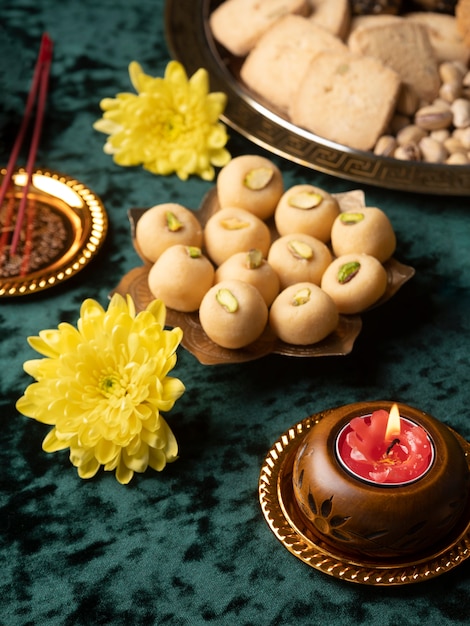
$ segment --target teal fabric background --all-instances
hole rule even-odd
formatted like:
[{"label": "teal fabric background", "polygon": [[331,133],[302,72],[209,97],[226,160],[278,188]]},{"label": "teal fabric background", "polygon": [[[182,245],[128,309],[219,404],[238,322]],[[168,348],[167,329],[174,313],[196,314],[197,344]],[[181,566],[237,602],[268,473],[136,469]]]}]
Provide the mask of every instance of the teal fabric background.
[{"label": "teal fabric background", "polygon": [[[102,152],[104,136],[93,130],[101,99],[129,89],[128,62],[138,60],[148,74],[162,75],[169,56],[164,36],[164,0],[18,0],[14,2],[0,1],[0,162],[5,163],[20,121],[42,32],[47,30],[55,43],[49,100],[37,163],[79,179],[103,199],[111,223],[106,243],[96,260],[70,281],[41,294],[0,302],[0,565],[0,624],[7,626],[78,626],[91,624],[177,626],[212,624],[244,626],[342,624],[402,626],[467,623],[470,612],[470,562],[421,584],[390,588],[360,586],[338,580],[308,567],[282,547],[266,525],[258,501],[258,476],[266,453],[281,434],[303,418],[327,408],[359,400],[392,399],[422,408],[470,439],[469,383],[470,379],[470,208],[468,198],[415,195],[363,186],[368,204],[385,209],[398,235],[397,259],[416,268],[416,276],[387,304],[364,315],[363,329],[350,356],[313,359],[299,359],[271,356],[249,364],[209,367],[200,365],[193,356],[181,348],[175,372],[188,389],[167,418],[180,444],[180,459],[159,474],[150,470],[123,488],[110,473],[99,473],[92,481],[80,481],[65,452],[46,455],[40,445],[49,428],[17,414],[14,404],[31,380],[22,370],[23,361],[35,357],[25,338],[64,320],[76,324],[82,300],[90,296],[107,305],[108,295],[126,272],[140,263],[131,243],[127,210],[173,200],[195,209],[212,184],[195,179],[183,183],[175,177],[158,178],[138,168],[120,169]],[[272,156],[281,167],[287,185],[308,181],[335,193],[359,187],[354,183],[334,179]],[[265,153],[232,131],[229,147],[232,154]]]}]

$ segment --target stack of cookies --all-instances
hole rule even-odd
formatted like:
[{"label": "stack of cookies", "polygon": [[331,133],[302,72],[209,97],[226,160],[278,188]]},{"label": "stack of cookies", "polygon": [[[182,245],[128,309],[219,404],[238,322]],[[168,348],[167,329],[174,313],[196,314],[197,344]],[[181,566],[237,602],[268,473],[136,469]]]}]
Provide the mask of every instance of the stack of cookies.
[{"label": "stack of cookies", "polygon": [[[462,140],[462,128],[470,127],[470,34],[465,34],[470,22],[470,1],[462,0],[457,4],[457,15],[432,11],[416,11],[398,15],[396,2],[390,12],[371,15],[355,15],[349,0],[293,0],[286,2],[267,0],[225,0],[211,15],[210,24],[214,38],[233,55],[243,57],[239,78],[262,103],[295,124],[321,137],[351,148],[401,158],[439,162],[470,162],[470,137]],[[440,149],[421,148],[401,150],[395,138],[402,128],[417,124],[415,115],[428,105],[451,112],[441,116],[426,133],[437,130],[448,133],[430,138],[441,143]],[[455,151],[464,156],[447,160]],[[239,26],[234,28],[235,15]]]}]

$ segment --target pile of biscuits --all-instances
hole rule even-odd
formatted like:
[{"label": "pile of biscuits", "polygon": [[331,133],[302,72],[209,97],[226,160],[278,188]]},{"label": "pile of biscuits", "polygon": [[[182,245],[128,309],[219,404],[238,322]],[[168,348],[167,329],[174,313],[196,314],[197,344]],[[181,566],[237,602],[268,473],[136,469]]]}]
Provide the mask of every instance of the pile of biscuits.
[{"label": "pile of biscuits", "polygon": [[269,108],[279,113],[297,126],[304,128],[319,136],[350,148],[406,160],[453,164],[470,164],[470,37],[468,33],[470,18],[469,0],[459,0],[454,15],[429,11],[416,11],[403,14],[353,15],[349,0],[225,0],[210,15],[210,27],[215,40],[236,57],[242,57],[240,80]]},{"label": "pile of biscuits", "polygon": [[325,190],[309,184],[301,184],[285,189],[281,170],[269,159],[258,155],[243,155],[233,159],[219,172],[216,188],[218,205],[203,228],[191,210],[176,203],[159,204],[146,211],[137,223],[135,232],[136,244],[141,256],[149,262],[148,286],[153,296],[162,300],[170,308],[185,312],[198,311],[201,326],[210,339],[222,347],[234,349],[245,347],[259,338],[268,324],[277,337],[289,344],[306,346],[321,341],[337,328],[340,314],[356,314],[375,304],[386,292],[388,276],[384,264],[394,253],[396,246],[395,232],[386,214],[377,207],[355,206],[349,209],[340,205],[338,199]]}]

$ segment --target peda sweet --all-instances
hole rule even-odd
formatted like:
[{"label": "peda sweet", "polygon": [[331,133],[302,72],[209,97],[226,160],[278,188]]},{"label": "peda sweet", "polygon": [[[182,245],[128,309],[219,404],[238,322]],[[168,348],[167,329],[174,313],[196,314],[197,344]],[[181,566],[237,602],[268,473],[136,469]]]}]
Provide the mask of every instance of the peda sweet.
[{"label": "peda sweet", "polygon": [[285,289],[288,286],[300,282],[311,282],[319,286],[324,272],[332,260],[332,255],[326,244],[319,240],[303,233],[294,233],[280,237],[272,243],[267,258],[268,262],[274,269],[279,276],[281,289]]},{"label": "peda sweet", "polygon": [[148,209],[137,222],[135,236],[138,249],[145,258],[154,263],[162,253],[166,249],[173,245],[180,244],[201,247],[203,239],[203,233],[201,225],[192,211],[177,203],[163,203]]},{"label": "peda sweet", "polygon": [[376,257],[380,262],[384,262],[391,257],[396,248],[396,236],[392,225],[387,215],[380,209],[376,207],[366,207],[353,211],[342,212],[336,219],[331,230],[331,246],[336,257],[350,253],[364,253]]},{"label": "peda sweet", "polygon": [[334,301],[340,313],[347,314],[354,314],[365,310],[377,302],[385,292],[387,285],[387,273],[384,267],[375,257],[365,254],[356,254],[352,253],[336,258],[326,270],[321,281],[321,287]]},{"label": "peda sweet", "polygon": [[221,282],[227,279],[236,279],[250,284],[256,287],[269,307],[279,292],[280,288],[280,283],[278,275],[272,267],[266,260],[259,249],[253,249],[247,252],[240,252],[235,254],[222,263],[217,269],[215,273],[215,283]]},{"label": "peda sweet", "polygon": [[153,296],[163,301],[167,307],[184,312],[192,312],[198,309],[203,297],[213,284],[215,270],[208,258],[203,255],[200,248],[178,244],[165,249],[151,268],[148,275],[148,285]]},{"label": "peda sweet", "polygon": [[339,320],[339,314],[333,299],[317,285],[307,282],[302,282],[290,286],[283,290],[274,301],[271,307],[269,317],[269,324],[274,333],[284,342],[296,345],[307,345],[319,342],[335,330]]},{"label": "peda sweet", "polygon": [[333,224],[340,211],[339,203],[332,195],[320,188],[309,184],[298,184],[285,191],[276,208],[274,218],[277,230],[281,236],[296,232],[310,235],[326,243],[330,240],[331,230]]},{"label": "peda sweet", "polygon": [[244,347],[255,341],[263,332],[266,326],[268,318],[268,308],[259,291],[252,285],[236,279],[230,279],[221,282],[213,286],[204,296],[199,309],[199,315],[201,326],[209,338],[215,343],[225,348],[236,349]]},{"label": "peda sweet", "polygon": [[284,189],[281,170],[269,159],[258,155],[243,155],[234,158],[220,170],[217,179],[217,192],[220,208],[237,207],[249,211],[261,219],[264,220],[272,216]]},{"label": "peda sweet", "polygon": [[204,231],[204,242],[207,255],[218,266],[235,253],[249,250],[253,248],[260,249],[264,257],[266,257],[271,243],[271,235],[268,227],[262,220],[252,213],[240,208],[232,207],[219,210],[208,219]]}]

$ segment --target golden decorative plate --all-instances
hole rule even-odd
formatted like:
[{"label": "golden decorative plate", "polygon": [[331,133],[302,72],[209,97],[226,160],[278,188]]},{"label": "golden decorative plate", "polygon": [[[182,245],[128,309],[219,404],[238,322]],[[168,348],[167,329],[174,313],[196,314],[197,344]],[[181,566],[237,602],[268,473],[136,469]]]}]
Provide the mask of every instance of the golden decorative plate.
[{"label": "golden decorative plate", "polygon": [[[304,357],[333,356],[344,356],[351,352],[355,341],[362,328],[362,321],[359,315],[341,315],[337,329],[325,339],[315,344],[304,346],[296,346],[283,342],[275,336],[268,327],[258,340],[246,347],[235,350],[222,348],[210,340],[200,325],[198,312],[184,313],[167,308],[167,324],[172,327],[179,326],[183,331],[182,345],[198,359],[200,363],[207,365],[248,362],[273,353],[287,356]],[[133,269],[124,276],[114,291],[122,295],[131,295],[138,310],[143,310],[153,298],[148,286],[148,275],[151,265],[145,259],[139,250],[135,238],[135,228],[140,217],[147,209],[134,208],[129,210],[132,239],[137,252],[145,264]],[[388,277],[388,284],[385,294],[374,306],[382,304],[391,298],[415,273],[414,268],[402,264],[392,258],[384,264]],[[210,216],[220,208],[215,187],[206,194],[199,210],[195,213],[203,227]],[[333,194],[338,200],[343,210],[353,207],[364,206],[364,194],[360,189],[340,194]],[[278,236],[271,221],[270,225],[273,239]]]},{"label": "golden decorative plate", "polygon": [[[298,423],[280,436],[266,456],[260,473],[259,484],[259,498],[263,514],[272,532],[287,550],[309,566],[326,574],[345,581],[367,585],[384,586],[395,586],[426,581],[449,571],[470,557],[470,501],[460,524],[452,531],[451,535],[425,553],[408,557],[403,561],[398,559],[378,561],[367,559],[362,561],[325,544],[307,527],[295,502],[293,493],[292,474],[295,455],[307,432],[317,424],[330,411],[326,411],[309,417]],[[470,465],[470,444],[454,432],[464,450]]]},{"label": "golden decorative plate", "polygon": [[[93,259],[104,242],[108,225],[107,215],[100,199],[82,183],[66,175],[42,169],[34,172],[28,196],[23,226],[15,255],[9,255],[9,249],[17,210],[27,179],[26,170],[20,169],[13,174],[13,188],[8,192],[0,210],[0,297],[13,297],[36,293],[62,283],[80,271]],[[2,178],[6,172],[4,168],[0,173]]]},{"label": "golden decorative plate", "polygon": [[265,104],[240,81],[239,72],[242,59],[234,57],[214,41],[208,23],[209,15],[222,0],[167,0],[165,18],[167,42],[172,56],[183,64],[190,75],[201,67],[206,68],[210,75],[212,91],[224,91],[227,95],[228,101],[222,120],[254,143],[276,154],[304,166],[341,178],[386,188],[429,194],[470,195],[470,167],[466,165],[449,165],[418,162],[406,162],[387,157],[377,157],[372,152],[358,151],[322,138],[292,124],[281,114]]}]

